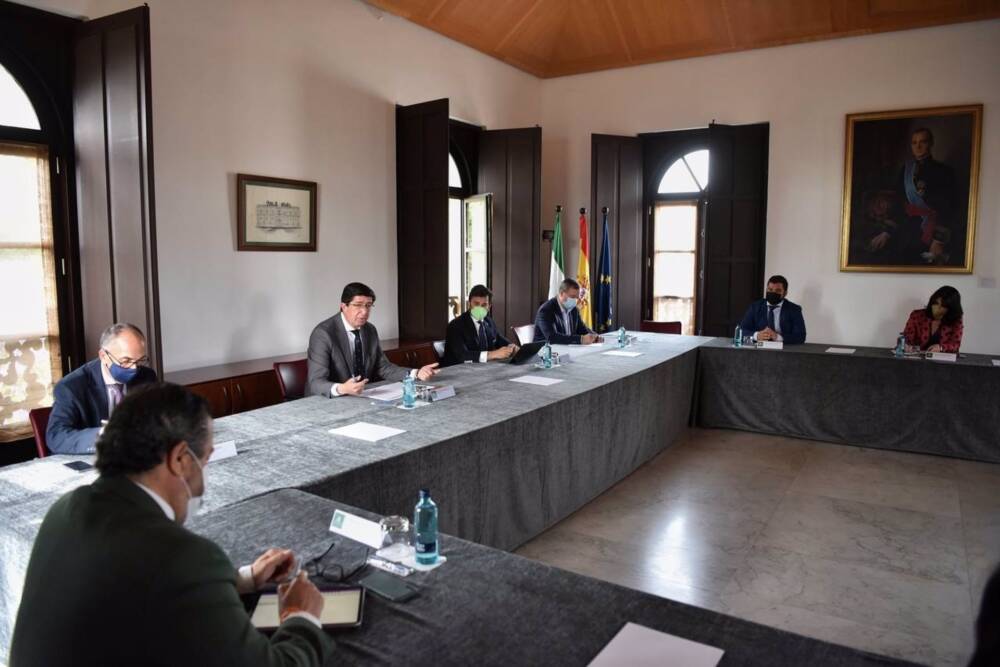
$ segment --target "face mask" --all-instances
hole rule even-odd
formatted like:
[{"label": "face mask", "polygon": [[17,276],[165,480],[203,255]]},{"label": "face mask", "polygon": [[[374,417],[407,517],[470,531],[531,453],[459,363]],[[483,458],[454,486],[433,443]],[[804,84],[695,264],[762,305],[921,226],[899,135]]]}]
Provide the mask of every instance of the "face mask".
[{"label": "face mask", "polygon": [[470,314],[472,318],[478,322],[480,322],[484,320],[488,313],[488,309],[484,307],[480,306],[470,308]]},{"label": "face mask", "polygon": [[138,373],[138,368],[125,368],[116,363],[112,363],[109,368],[110,374],[115,381],[122,384],[127,384],[133,380]]},{"label": "face mask", "polygon": [[[187,509],[186,520],[198,514],[202,510],[204,495],[204,489],[201,496],[194,496],[189,485],[182,476],[181,480],[184,485],[189,497],[187,504]],[[205,470],[198,458],[189,447],[188,451],[197,465],[201,473],[203,482],[203,490],[205,487],[206,481]]]},{"label": "face mask", "polygon": [[567,312],[573,310],[577,306],[578,300],[572,297],[567,297],[563,304],[563,307]]},{"label": "face mask", "polygon": [[783,300],[783,296],[777,293],[773,292],[766,292],[766,300],[769,305],[775,306],[779,304]]}]

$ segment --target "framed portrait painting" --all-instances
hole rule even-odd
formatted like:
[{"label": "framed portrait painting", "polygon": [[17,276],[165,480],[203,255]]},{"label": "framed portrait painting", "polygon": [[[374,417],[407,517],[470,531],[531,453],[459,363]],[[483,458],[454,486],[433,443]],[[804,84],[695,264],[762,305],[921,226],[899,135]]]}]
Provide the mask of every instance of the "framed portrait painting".
[{"label": "framed portrait painting", "polygon": [[317,205],[317,184],[313,182],[241,174],[237,174],[237,250],[242,251],[316,251]]},{"label": "framed portrait painting", "polygon": [[847,116],[841,255],[841,271],[952,273],[971,273],[973,266],[982,110],[982,104],[853,114]]}]

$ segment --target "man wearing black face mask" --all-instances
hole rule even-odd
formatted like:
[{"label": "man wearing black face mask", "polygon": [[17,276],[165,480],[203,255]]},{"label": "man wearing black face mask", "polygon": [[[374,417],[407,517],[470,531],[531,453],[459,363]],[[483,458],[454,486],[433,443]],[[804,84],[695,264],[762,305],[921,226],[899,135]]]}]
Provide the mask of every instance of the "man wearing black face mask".
[{"label": "man wearing black face mask", "polygon": [[63,378],[54,389],[54,401],[46,432],[47,447],[54,453],[67,454],[86,454],[95,452],[95,443],[104,423],[127,393],[135,387],[157,380],[156,372],[147,366],[145,335],[135,325],[117,322],[102,333],[98,358],[86,363]]},{"label": "man wearing black face mask", "polygon": [[806,328],[801,307],[785,299],[788,289],[787,279],[780,275],[775,275],[768,279],[765,298],[754,302],[749,307],[740,325],[745,335],[752,331],[755,341],[776,341],[791,344],[800,344],[806,341]]}]

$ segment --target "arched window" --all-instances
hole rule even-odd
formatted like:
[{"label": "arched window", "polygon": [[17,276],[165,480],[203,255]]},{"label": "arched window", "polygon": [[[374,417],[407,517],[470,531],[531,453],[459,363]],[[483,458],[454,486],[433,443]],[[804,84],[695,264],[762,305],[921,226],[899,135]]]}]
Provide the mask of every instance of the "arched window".
[{"label": "arched window", "polygon": [[706,148],[691,152],[676,160],[664,173],[657,190],[658,194],[699,194],[704,192],[708,185],[709,173],[709,152]]},{"label": "arched window", "polygon": [[448,181],[449,189],[463,189],[463,184],[461,174],[453,154],[449,152],[448,175]]},{"label": "arched window", "polygon": [[28,413],[31,409],[52,405],[52,389],[62,372],[56,285],[56,265],[54,249],[48,137],[42,130],[39,118],[24,89],[10,72],[0,65],[0,197],[4,212],[0,219],[0,306],[4,315],[0,318],[0,443],[31,435]]},{"label": "arched window", "polygon": [[27,95],[17,81],[4,67],[0,65],[0,125],[11,127],[37,130],[41,129],[37,114]]}]

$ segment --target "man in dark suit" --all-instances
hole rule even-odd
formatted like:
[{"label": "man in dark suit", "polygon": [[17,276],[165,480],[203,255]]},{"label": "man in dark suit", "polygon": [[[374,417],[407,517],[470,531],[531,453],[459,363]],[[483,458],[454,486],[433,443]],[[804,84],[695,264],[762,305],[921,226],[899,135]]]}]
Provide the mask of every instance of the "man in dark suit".
[{"label": "man in dark suit", "polygon": [[448,323],[443,365],[447,366],[467,362],[485,363],[491,360],[507,360],[519,349],[498,332],[496,325],[489,313],[492,295],[491,291],[483,285],[476,285],[470,290],[468,304],[470,309]]},{"label": "man in dark suit", "polygon": [[308,378],[306,394],[333,397],[348,394],[359,395],[369,381],[374,382],[383,380],[400,381],[409,374],[422,381],[428,380],[436,374],[438,364],[427,365],[419,369],[405,369],[390,363],[381,350],[377,329],[368,320],[375,301],[375,294],[368,286],[355,282],[349,284],[343,289],[339,314],[323,321],[315,327],[310,337],[307,356]]},{"label": "man in dark suit", "polygon": [[801,307],[787,300],[788,282],[782,275],[774,275],[767,281],[765,298],[751,303],[740,325],[745,336],[753,331],[753,339],[759,341],[778,341],[790,344],[800,344],[806,341],[806,328]]},{"label": "man in dark suit", "polygon": [[212,422],[206,401],[178,385],[154,384],[131,393],[117,408],[97,443],[98,480],[64,495],[49,509],[34,543],[12,639],[10,658],[12,665],[226,665],[321,665],[333,647],[319,623],[324,598],[303,574],[278,587],[281,624],[270,640],[253,627],[239,595],[291,578],[295,557],[289,550],[269,549],[251,565],[237,571],[217,544],[182,527],[205,492],[205,470],[212,452]]},{"label": "man in dark suit", "polygon": [[604,340],[584,324],[576,307],[581,285],[574,280],[566,278],[560,285],[557,296],[543,303],[537,311],[535,323],[534,341],[547,341],[551,344],[590,344]]},{"label": "man in dark suit", "polygon": [[140,385],[156,381],[156,372],[147,367],[146,345],[144,335],[138,327],[125,323],[116,323],[101,334],[98,356],[64,377],[54,388],[54,401],[46,432],[47,447],[55,454],[78,454],[93,453],[102,425],[129,391]]}]

